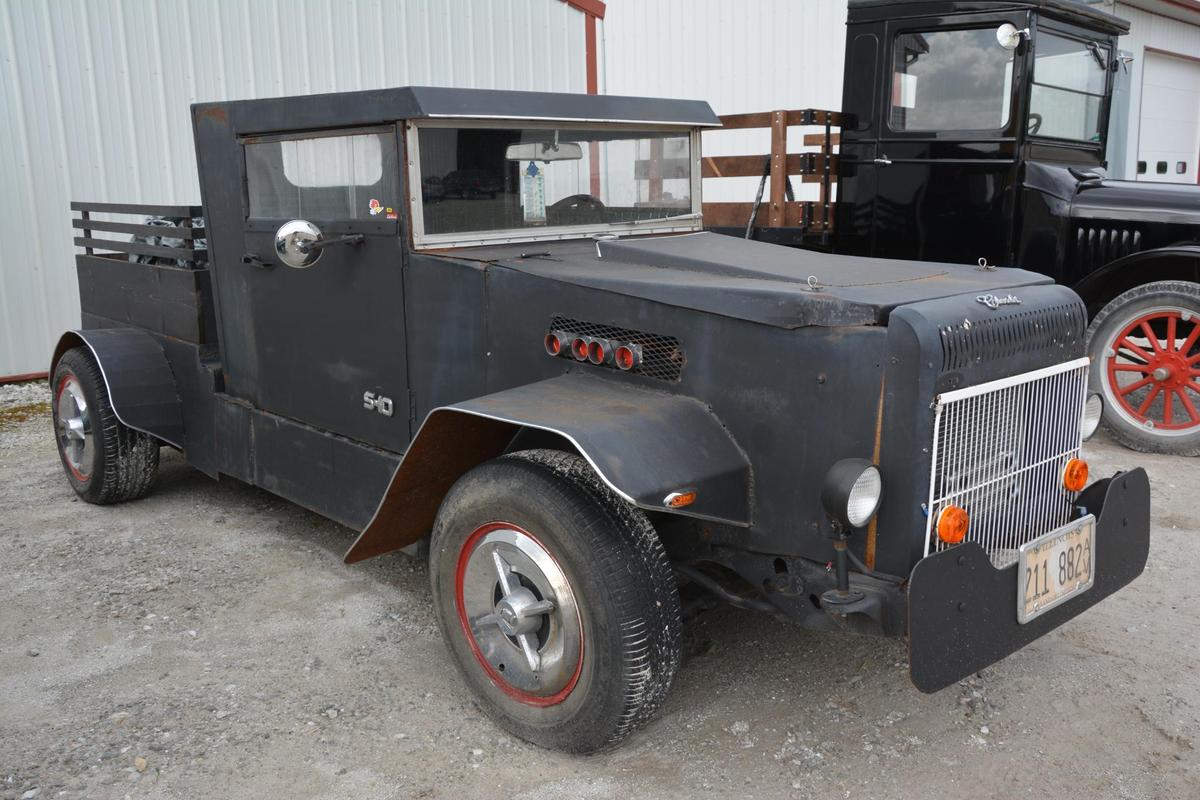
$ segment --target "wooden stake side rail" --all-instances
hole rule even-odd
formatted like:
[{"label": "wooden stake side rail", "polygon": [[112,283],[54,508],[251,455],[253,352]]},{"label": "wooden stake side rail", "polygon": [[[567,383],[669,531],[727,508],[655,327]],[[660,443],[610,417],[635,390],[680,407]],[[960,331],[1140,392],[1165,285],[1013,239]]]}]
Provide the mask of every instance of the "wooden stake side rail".
[{"label": "wooden stake side rail", "polygon": [[[84,248],[85,256],[92,256],[97,251],[155,257],[184,262],[192,269],[201,268],[207,263],[208,251],[194,247],[196,240],[206,238],[206,228],[191,225],[191,220],[204,214],[199,206],[147,205],[78,202],[74,200],[70,205],[72,211],[79,212],[79,217],[72,219],[72,226],[83,234],[74,238],[74,245]],[[137,242],[128,239],[96,238],[95,233],[131,234],[140,236],[182,240],[186,246],[177,247]],[[137,223],[90,219],[92,213],[120,214],[141,217]],[[145,225],[146,218],[172,218],[184,220],[184,224],[170,225]]]},{"label": "wooden stake side rail", "polygon": [[[748,177],[769,177],[770,194],[756,211],[754,202],[704,202],[704,225],[711,227],[744,227],[754,213],[754,227],[775,228],[799,228],[827,233],[833,229],[832,187],[837,178],[840,157],[832,151],[840,142],[840,135],[833,132],[833,127],[842,125],[842,115],[838,112],[815,109],[800,109],[737,114],[721,116],[722,130],[769,128],[771,132],[770,153],[762,155],[707,156],[702,159],[701,172],[703,178]],[[817,183],[820,187],[818,201],[794,201],[787,198],[788,176],[798,176],[802,183]],[[824,126],[824,132],[803,135],[803,146],[819,148],[818,152],[787,153],[788,127]]]}]

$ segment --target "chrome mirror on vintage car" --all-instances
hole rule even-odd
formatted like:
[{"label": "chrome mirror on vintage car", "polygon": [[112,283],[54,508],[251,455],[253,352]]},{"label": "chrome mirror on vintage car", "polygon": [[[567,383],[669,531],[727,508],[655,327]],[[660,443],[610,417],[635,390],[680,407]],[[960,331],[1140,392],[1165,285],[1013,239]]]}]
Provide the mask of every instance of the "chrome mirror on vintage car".
[{"label": "chrome mirror on vintage car", "polygon": [[315,264],[321,256],[322,249],[312,247],[312,245],[323,240],[323,234],[317,226],[305,220],[292,220],[281,225],[275,236],[275,250],[281,262],[292,268],[306,268]]},{"label": "chrome mirror on vintage car", "polygon": [[506,150],[506,159],[510,161],[518,161],[522,162],[535,161],[545,162],[567,160],[582,160],[582,148],[578,143],[570,142],[531,142],[511,145]]},{"label": "chrome mirror on vintage car", "polygon": [[1014,50],[1020,45],[1022,38],[1028,38],[1030,34],[1029,28],[1019,29],[1011,23],[1004,23],[996,29],[996,39],[999,45],[1006,50]]}]

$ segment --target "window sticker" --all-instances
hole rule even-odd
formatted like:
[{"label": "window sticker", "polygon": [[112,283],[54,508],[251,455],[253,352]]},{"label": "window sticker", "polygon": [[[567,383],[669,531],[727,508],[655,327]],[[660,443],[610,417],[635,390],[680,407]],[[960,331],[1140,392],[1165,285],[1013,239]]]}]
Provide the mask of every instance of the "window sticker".
[{"label": "window sticker", "polygon": [[383,212],[383,207],[378,199],[373,198],[369,200],[368,206],[369,214],[372,216],[376,216]]}]

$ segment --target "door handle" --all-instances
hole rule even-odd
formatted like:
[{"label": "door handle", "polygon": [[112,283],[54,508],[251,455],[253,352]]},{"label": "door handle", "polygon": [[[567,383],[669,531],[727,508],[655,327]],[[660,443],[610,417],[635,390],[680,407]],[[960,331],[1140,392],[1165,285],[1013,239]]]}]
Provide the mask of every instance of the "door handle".
[{"label": "door handle", "polygon": [[323,239],[316,241],[309,241],[301,242],[298,246],[300,252],[306,254],[313,251],[336,245],[347,245],[356,246],[363,243],[366,238],[364,234],[353,234],[333,239]]},{"label": "door handle", "polygon": [[874,164],[881,167],[886,166],[890,166],[893,162],[885,154],[881,157],[874,158]]},{"label": "door handle", "polygon": [[269,268],[272,266],[270,263],[266,262],[256,253],[246,253],[241,257],[241,262],[244,264],[260,268]]}]

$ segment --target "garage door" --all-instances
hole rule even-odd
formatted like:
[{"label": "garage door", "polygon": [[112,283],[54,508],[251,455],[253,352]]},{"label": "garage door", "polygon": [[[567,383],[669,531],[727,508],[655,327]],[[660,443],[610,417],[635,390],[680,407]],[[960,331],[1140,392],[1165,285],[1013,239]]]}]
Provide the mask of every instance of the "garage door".
[{"label": "garage door", "polygon": [[1142,104],[1138,150],[1137,179],[1147,181],[1199,183],[1200,179],[1200,110],[1200,62],[1151,52],[1146,52],[1143,75]]}]

